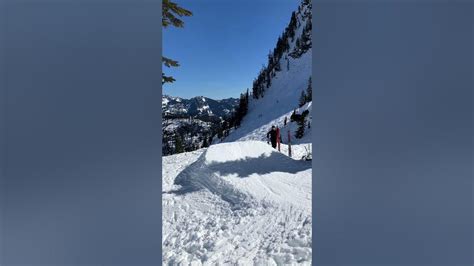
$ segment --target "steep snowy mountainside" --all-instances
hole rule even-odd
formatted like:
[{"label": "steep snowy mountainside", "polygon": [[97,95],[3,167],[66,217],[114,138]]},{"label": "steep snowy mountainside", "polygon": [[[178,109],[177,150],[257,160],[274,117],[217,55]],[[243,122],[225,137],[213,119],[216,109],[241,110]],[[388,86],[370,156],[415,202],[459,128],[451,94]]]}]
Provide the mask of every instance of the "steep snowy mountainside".
[{"label": "steep snowy mountainside", "polygon": [[[271,127],[272,120],[281,120],[285,115],[289,117],[293,111],[298,108],[298,101],[302,91],[308,86],[308,80],[311,75],[311,59],[312,53],[309,51],[298,59],[290,59],[290,71],[284,70],[276,74],[272,81],[272,84],[263,98],[257,99],[251,99],[249,103],[249,110],[247,114],[243,119],[240,127],[233,131],[225,140],[226,142],[235,141],[241,139],[250,139],[245,137],[261,127],[267,125]],[[270,129],[266,128],[267,132]]]},{"label": "steep snowy mountainside", "polygon": [[[301,10],[296,14],[297,26],[294,39],[289,41],[289,50],[283,53],[279,61],[280,71],[272,70],[271,83],[269,87],[265,88],[263,97],[256,99],[251,97],[249,103],[248,112],[243,118],[240,127],[232,131],[224,141],[229,142],[240,140],[257,139],[262,141],[262,135],[258,135],[254,134],[259,131],[268,131],[273,123],[282,119],[285,115],[289,117],[295,108],[297,109],[300,96],[307,89],[312,70],[312,52],[311,47],[298,56],[294,57],[290,55],[295,51],[297,40],[301,40],[304,34],[304,27],[308,24],[311,19],[310,10],[310,5],[303,4]],[[311,42],[310,38],[307,42]]]}]

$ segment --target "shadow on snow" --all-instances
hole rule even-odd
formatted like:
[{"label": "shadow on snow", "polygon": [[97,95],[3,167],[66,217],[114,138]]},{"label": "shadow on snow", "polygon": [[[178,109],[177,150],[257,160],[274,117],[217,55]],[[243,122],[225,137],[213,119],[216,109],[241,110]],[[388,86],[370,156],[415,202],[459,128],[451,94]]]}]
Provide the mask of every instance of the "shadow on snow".
[{"label": "shadow on snow", "polygon": [[[188,193],[197,191],[206,188],[213,192],[225,197],[236,194],[235,189],[226,184],[219,176],[232,176],[236,178],[250,178],[252,174],[261,175],[275,173],[277,172],[294,174],[311,168],[311,162],[294,160],[278,152],[274,151],[268,156],[262,155],[258,157],[248,157],[234,161],[205,163],[205,153],[199,159],[177,175],[174,184],[182,186],[178,189],[162,193],[181,195]],[[234,202],[234,199],[226,199],[227,201]]]}]

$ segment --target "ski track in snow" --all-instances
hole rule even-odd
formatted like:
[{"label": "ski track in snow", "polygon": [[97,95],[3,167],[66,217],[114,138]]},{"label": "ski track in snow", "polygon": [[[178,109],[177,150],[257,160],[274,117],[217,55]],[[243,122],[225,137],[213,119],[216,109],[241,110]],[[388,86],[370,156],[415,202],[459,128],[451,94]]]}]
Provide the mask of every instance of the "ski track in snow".
[{"label": "ski track in snow", "polygon": [[311,203],[311,163],[292,159],[274,150],[265,143],[256,141],[248,141],[213,145],[209,148],[193,152],[164,157],[163,212],[163,259],[165,265],[311,265],[311,228],[312,224]]}]

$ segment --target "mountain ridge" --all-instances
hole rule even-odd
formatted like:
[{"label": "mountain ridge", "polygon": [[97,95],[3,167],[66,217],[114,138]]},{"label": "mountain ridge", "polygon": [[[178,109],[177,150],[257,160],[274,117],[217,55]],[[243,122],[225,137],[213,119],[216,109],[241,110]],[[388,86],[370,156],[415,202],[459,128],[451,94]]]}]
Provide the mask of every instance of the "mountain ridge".
[{"label": "mountain ridge", "polygon": [[179,117],[186,117],[193,116],[191,117],[202,116],[210,116],[223,117],[231,115],[235,107],[238,103],[238,99],[232,97],[218,100],[203,96],[196,96],[188,99],[169,95],[162,95],[162,111],[164,116]]}]

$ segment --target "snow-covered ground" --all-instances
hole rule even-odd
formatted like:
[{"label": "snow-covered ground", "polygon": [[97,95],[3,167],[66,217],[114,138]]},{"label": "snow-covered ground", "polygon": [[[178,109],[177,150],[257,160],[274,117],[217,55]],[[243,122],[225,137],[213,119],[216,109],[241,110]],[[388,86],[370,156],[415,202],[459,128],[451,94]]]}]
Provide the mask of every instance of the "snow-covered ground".
[{"label": "snow-covered ground", "polygon": [[216,144],[206,149],[164,157],[163,162],[163,256],[164,264],[203,265],[311,265],[311,228],[312,224],[311,203],[311,162],[292,159],[272,148],[264,142],[256,141],[239,142]]}]

